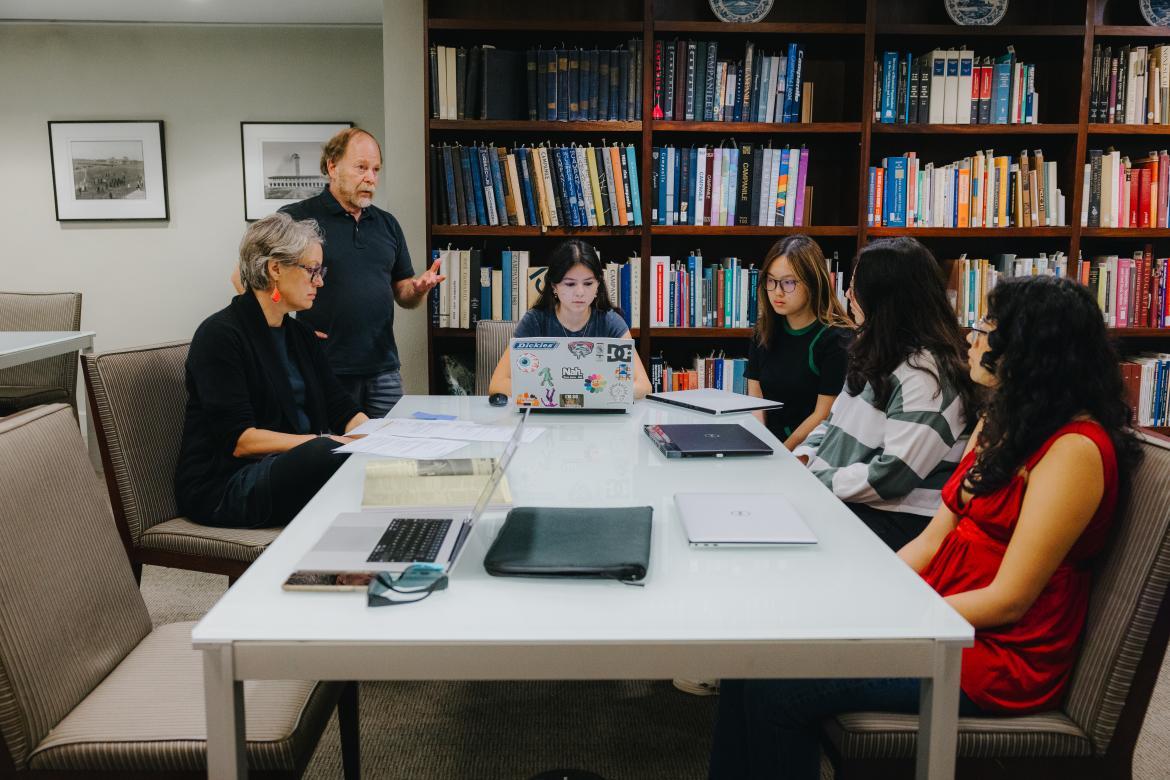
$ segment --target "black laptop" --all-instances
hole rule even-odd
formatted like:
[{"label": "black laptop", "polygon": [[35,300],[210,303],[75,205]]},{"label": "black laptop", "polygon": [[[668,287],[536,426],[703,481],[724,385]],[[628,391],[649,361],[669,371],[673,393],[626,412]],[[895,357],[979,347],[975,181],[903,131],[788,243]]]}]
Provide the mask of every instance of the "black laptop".
[{"label": "black laptop", "polygon": [[644,425],[644,432],[667,458],[769,455],[774,453],[773,448],[739,424],[699,424],[686,424]]}]

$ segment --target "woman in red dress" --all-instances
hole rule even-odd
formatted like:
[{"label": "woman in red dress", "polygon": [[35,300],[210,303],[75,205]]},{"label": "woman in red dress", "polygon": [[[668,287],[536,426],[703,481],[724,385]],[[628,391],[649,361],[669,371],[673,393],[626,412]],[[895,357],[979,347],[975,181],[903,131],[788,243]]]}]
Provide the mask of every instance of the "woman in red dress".
[{"label": "woman in red dress", "polygon": [[[1099,308],[1085,288],[1067,279],[1035,277],[1001,282],[988,297],[988,317],[970,331],[968,357],[972,379],[988,390],[988,401],[961,463],[943,490],[943,503],[925,530],[897,553],[975,627],[975,644],[962,655],[960,715],[1022,714],[1059,707],[1072,668],[1088,604],[1091,562],[1106,543],[1125,476],[1139,454],[1130,430],[1118,360],[1108,341]],[[819,778],[819,722],[839,712],[871,710],[911,713],[919,709],[918,679],[723,681],[710,770],[710,778]]]}]

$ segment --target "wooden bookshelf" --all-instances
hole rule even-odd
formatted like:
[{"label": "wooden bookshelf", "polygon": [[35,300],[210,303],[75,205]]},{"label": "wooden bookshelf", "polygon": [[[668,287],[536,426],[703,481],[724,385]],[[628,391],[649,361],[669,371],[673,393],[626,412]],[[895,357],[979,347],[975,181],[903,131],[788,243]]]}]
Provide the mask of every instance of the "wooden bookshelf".
[{"label": "wooden bookshelf", "polygon": [[[531,250],[533,261],[565,237],[581,237],[596,244],[604,261],[641,257],[643,282],[639,292],[644,326],[648,320],[650,256],[702,251],[705,257],[761,258],[773,241],[796,232],[815,236],[829,257],[836,251],[845,267],[860,247],[875,238],[910,235],[924,242],[941,260],[1005,251],[1065,253],[1073,263],[1083,248],[1086,259],[1101,253],[1127,254],[1151,242],[1157,255],[1170,254],[1170,229],[1113,229],[1080,227],[1081,169],[1089,149],[1111,144],[1159,143],[1170,127],[1145,125],[1107,125],[1087,123],[1093,45],[1130,40],[1155,42],[1170,37],[1170,29],[1142,26],[1135,0],[1064,0],[1044,3],[1012,2],[1000,26],[962,27],[949,23],[941,0],[819,0],[815,3],[776,3],[760,24],[725,24],[715,20],[705,0],[600,0],[551,3],[546,0],[427,0],[424,52],[432,45],[494,45],[513,48],[554,44],[611,46],[634,37],[643,41],[643,122],[584,122],[444,120],[431,119],[427,68],[423,106],[426,144],[486,142],[500,144],[538,140],[633,143],[637,151],[643,226],[620,228],[469,227],[431,224],[429,155],[425,196],[428,207],[427,247],[477,247],[493,255],[506,248]],[[883,156],[914,150],[924,161],[945,162],[993,145],[996,149],[1043,148],[1046,159],[1059,161],[1068,227],[970,229],[869,227],[866,222],[867,167]],[[745,135],[758,142],[810,147],[810,182],[816,173],[812,225],[804,227],[666,226],[650,225],[651,151],[655,146],[705,144]],[[651,120],[654,42],[676,38],[713,39],[735,59],[747,41],[772,52],[793,41],[806,45],[806,73],[816,85],[813,122],[786,124]],[[884,50],[922,52],[964,45],[988,55],[1014,43],[1022,61],[1037,63],[1037,90],[1042,94],[1040,125],[904,125],[875,123],[872,112],[874,62]],[[676,368],[716,347],[733,356],[746,355],[750,328],[652,328],[633,329],[642,360],[661,351]],[[428,327],[430,390],[441,388],[438,355],[450,350],[472,355],[474,330]],[[1170,329],[1132,328],[1110,331],[1121,342],[1170,349]]]}]

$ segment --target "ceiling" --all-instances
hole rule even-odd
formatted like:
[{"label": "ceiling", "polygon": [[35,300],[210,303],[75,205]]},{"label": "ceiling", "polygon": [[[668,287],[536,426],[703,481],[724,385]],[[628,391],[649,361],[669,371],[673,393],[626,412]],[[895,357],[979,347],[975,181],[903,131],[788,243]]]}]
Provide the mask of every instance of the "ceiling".
[{"label": "ceiling", "polygon": [[0,0],[0,20],[91,22],[128,22],[228,24],[329,24],[382,25],[383,0]]}]

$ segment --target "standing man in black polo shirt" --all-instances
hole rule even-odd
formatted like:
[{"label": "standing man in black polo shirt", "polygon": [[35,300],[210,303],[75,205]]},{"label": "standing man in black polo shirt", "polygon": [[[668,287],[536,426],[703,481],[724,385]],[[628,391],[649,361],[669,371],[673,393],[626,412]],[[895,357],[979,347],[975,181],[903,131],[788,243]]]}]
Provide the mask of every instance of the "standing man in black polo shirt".
[{"label": "standing man in black polo shirt", "polygon": [[329,177],[329,185],[318,195],[280,209],[298,220],[315,219],[325,237],[323,264],[328,273],[327,284],[319,290],[314,307],[298,314],[299,319],[314,328],[323,340],[332,369],[369,418],[384,417],[402,396],[400,364],[393,331],[394,304],[415,309],[444,277],[438,274],[438,262],[416,278],[401,227],[394,216],[372,204],[382,165],[381,147],[371,134],[356,127],[337,132],[323,147],[321,172]]}]

